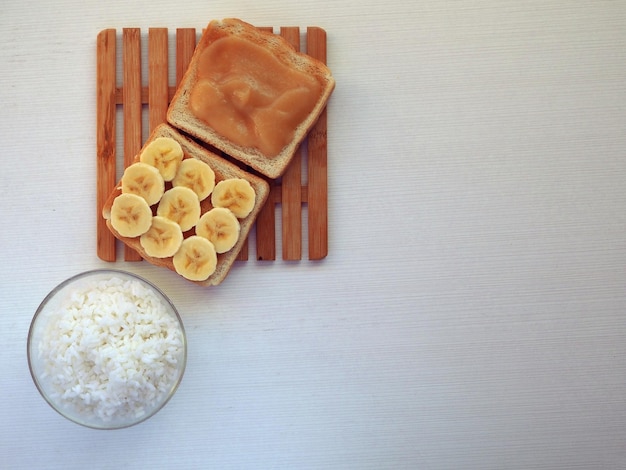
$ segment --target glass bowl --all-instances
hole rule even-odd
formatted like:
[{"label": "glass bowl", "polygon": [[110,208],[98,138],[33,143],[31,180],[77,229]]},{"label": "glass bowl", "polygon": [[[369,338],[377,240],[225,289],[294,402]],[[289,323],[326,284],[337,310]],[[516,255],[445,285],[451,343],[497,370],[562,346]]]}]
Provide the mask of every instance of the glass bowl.
[{"label": "glass bowl", "polygon": [[183,323],[174,305],[155,285],[137,275],[117,270],[102,269],[85,272],[71,277],[53,289],[40,304],[31,322],[27,343],[27,356],[31,375],[38,390],[51,407],[67,419],[84,426],[97,429],[118,429],[135,425],[153,416],[171,399],[182,379],[187,361],[187,345]]}]

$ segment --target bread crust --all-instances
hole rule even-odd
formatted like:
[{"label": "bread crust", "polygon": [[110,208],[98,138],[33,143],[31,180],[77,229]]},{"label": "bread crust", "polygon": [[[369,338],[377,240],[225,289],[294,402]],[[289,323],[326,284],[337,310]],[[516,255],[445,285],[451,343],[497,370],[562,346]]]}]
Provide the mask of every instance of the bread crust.
[{"label": "bread crust", "polygon": [[[270,187],[267,181],[246,171],[231,163],[188,138],[168,124],[162,124],[156,127],[144,145],[144,149],[153,140],[158,137],[170,137],[179,142],[184,152],[184,158],[196,158],[205,162],[214,170],[216,183],[228,178],[242,178],[247,180],[255,190],[256,196],[254,207],[248,216],[239,220],[241,226],[239,239],[233,248],[225,253],[217,255],[217,266],[215,272],[204,281],[189,281],[204,286],[218,285],[225,279],[242,247],[259,213],[269,196]],[[140,243],[139,237],[132,238],[121,236],[112,226],[110,220],[110,212],[113,201],[121,192],[121,181],[119,181],[109,196],[102,209],[102,215],[106,220],[106,225],[115,237],[138,252],[142,258],[154,265],[167,268],[175,272],[172,257],[164,258],[155,258],[147,255]],[[201,202],[201,215],[212,208],[210,195]],[[184,233],[185,238],[195,233],[195,228]],[[139,153],[133,160],[139,162]],[[171,183],[166,183],[167,189]]]},{"label": "bread crust", "polygon": [[[195,50],[188,68],[168,108],[167,119],[170,124],[186,132],[205,143],[211,145],[270,178],[277,178],[283,174],[299,146],[319,117],[326,105],[335,87],[335,82],[329,69],[321,62],[303,53],[298,52],[283,38],[272,33],[261,31],[252,25],[237,19],[228,19],[211,21],[205,30]],[[203,121],[197,118],[191,111],[189,105],[190,94],[197,80],[199,57],[204,50],[217,39],[232,35],[247,40],[268,50],[284,64],[312,76],[320,83],[321,93],[313,109],[295,130],[293,139],[275,156],[267,156],[254,147],[246,147],[231,141],[220,135]]]}]

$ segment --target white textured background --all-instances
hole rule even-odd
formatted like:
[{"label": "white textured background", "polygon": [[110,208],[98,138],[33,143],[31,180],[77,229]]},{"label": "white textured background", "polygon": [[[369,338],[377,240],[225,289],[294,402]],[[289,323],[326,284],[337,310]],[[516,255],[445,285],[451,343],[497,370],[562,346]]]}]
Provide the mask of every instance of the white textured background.
[{"label": "white textured background", "polygon": [[[626,469],[626,1],[435,0],[315,2],[264,1],[33,1],[4,0],[0,17],[0,127],[2,210],[0,282],[0,462],[1,468],[413,469]],[[166,408],[145,424],[115,432],[92,431],[61,419],[37,394],[26,365],[26,335],[32,314],[47,292],[64,278],[83,270],[111,266],[95,256],[95,37],[102,28],[131,26],[202,27],[211,19],[234,16],[259,25],[319,25],[328,31],[328,60],[338,84],[329,106],[330,255],[322,263],[240,263],[219,288],[204,290],[146,264],[115,264],[154,280],[180,308],[189,336],[189,364],[180,390]]]}]

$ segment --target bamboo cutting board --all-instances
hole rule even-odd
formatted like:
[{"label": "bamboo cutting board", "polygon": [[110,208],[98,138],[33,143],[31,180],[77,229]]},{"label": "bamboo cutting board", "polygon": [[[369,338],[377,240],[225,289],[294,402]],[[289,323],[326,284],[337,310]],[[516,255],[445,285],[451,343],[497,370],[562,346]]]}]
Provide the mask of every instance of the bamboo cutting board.
[{"label": "bamboo cutting board", "polygon": [[[142,134],[146,119],[149,132],[165,120],[169,103],[186,70],[199,38],[195,28],[176,28],[175,35],[174,57],[170,59],[170,31],[166,28],[149,28],[147,36],[147,78],[142,77],[142,31],[138,28],[123,28],[120,33],[117,29],[103,29],[97,36],[97,69],[96,73],[97,99],[97,156],[97,255],[104,261],[117,261],[116,240],[107,227],[101,213],[104,203],[117,182],[117,121],[121,118],[123,162],[124,167],[130,164],[147,137]],[[281,226],[282,260],[299,260],[303,258],[303,206],[307,205],[308,247],[308,260],[324,259],[328,252],[327,144],[327,115],[325,110],[296,154],[285,174],[279,179],[270,181],[271,190],[269,199],[256,221],[256,259],[261,260],[276,260],[277,226]],[[307,27],[304,32],[306,53],[326,63],[326,32],[318,27]],[[297,49],[301,49],[301,31],[299,27],[280,27],[278,33],[284,37]],[[123,257],[125,261],[137,261],[142,259],[137,253],[125,246]],[[249,257],[247,241],[237,259],[246,261]],[[168,81],[169,71],[172,62],[175,68],[175,84]],[[118,66],[118,41],[121,45],[121,65]],[[276,206],[280,206],[280,221],[276,216]],[[118,67],[121,68],[121,83],[118,83]],[[272,32],[274,28],[261,28]]]}]

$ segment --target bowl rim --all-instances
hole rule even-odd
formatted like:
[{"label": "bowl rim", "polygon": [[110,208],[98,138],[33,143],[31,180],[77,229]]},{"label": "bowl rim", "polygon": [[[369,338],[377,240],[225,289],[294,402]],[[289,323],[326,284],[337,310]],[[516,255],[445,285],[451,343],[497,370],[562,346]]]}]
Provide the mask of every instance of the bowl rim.
[{"label": "bowl rim", "polygon": [[[50,407],[63,417],[74,423],[91,429],[102,430],[114,430],[128,428],[144,422],[161,411],[175,394],[179,387],[185,373],[188,356],[187,339],[184,324],[178,310],[171,300],[157,285],[140,275],[124,270],[113,268],[98,268],[85,271],[72,275],[52,288],[39,304],[31,320],[27,335],[26,347],[28,367],[32,379],[39,393]],[[68,414],[64,413],[47,395],[37,377],[33,367],[33,358],[31,353],[34,330],[36,322],[46,306],[57,293],[67,286],[80,279],[99,274],[108,274],[126,276],[143,283],[154,290],[168,306],[176,319],[181,331],[183,348],[182,365],[177,379],[163,401],[150,412],[139,419],[119,425],[108,426],[93,425],[74,418]]]}]

